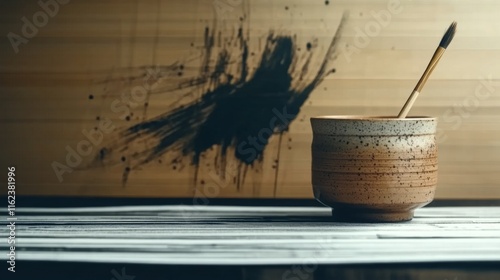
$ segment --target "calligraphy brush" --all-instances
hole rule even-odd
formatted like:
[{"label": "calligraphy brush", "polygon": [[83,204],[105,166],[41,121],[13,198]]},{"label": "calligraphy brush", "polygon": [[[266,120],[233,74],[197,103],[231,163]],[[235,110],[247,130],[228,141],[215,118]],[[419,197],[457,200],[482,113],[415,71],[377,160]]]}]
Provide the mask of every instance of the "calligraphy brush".
[{"label": "calligraphy brush", "polygon": [[407,115],[418,96],[420,92],[424,86],[430,75],[436,66],[438,62],[455,35],[457,23],[454,20],[445,33],[440,43],[428,65],[415,87],[413,91],[398,115],[398,119],[406,118]]}]

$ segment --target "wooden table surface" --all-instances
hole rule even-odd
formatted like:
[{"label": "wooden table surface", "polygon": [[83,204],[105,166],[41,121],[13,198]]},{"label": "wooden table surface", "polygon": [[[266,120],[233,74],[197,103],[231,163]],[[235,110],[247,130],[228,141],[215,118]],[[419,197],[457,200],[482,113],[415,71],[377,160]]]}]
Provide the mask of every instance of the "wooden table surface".
[{"label": "wooden table surface", "polygon": [[[278,265],[299,264],[315,266],[321,264],[365,264],[443,262],[483,262],[500,261],[500,207],[428,207],[416,211],[415,217],[411,222],[372,224],[331,222],[331,209],[320,207],[245,207],[223,206],[142,206],[75,208],[16,208],[16,247],[17,261],[54,261],[107,263],[213,265]],[[7,249],[7,242],[2,242],[0,246],[3,251]],[[6,260],[6,254],[0,254],[2,260]],[[1,230],[6,233],[6,226]]]}]

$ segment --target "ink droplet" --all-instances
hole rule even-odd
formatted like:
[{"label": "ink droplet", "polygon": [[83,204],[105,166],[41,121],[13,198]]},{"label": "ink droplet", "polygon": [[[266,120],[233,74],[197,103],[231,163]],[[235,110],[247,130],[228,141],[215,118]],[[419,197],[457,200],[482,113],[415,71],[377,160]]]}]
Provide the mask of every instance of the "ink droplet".
[{"label": "ink droplet", "polygon": [[94,97],[91,93],[88,97],[89,100],[92,100]]},{"label": "ink droplet", "polygon": [[310,51],[311,47],[312,49],[312,45],[309,41],[306,45],[307,50]]}]

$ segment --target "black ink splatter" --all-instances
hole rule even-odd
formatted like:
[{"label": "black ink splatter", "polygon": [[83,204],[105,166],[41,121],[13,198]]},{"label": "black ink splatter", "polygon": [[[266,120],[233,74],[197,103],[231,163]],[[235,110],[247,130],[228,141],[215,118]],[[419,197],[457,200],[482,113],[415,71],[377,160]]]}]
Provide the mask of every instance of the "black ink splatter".
[{"label": "black ink splatter", "polygon": [[332,63],[338,55],[337,48],[342,27],[346,19],[345,15],[324,54],[318,59],[312,49],[311,43],[307,43],[308,54],[299,56],[296,51],[298,48],[294,36],[269,32],[260,55],[260,60],[254,69],[249,67],[249,42],[248,34],[242,28],[228,41],[233,47],[229,48],[224,44],[216,50],[215,44],[217,31],[207,26],[204,31],[204,51],[197,76],[181,82],[172,92],[182,89],[188,88],[201,93],[200,98],[182,106],[176,107],[158,116],[131,126],[121,131],[114,140],[107,143],[94,161],[96,166],[119,164],[122,152],[130,151],[127,161],[127,166],[123,175],[124,182],[130,171],[171,152],[178,154],[171,163],[174,170],[182,158],[190,158],[190,163],[198,168],[202,154],[214,147],[218,147],[214,166],[218,166],[220,174],[224,174],[227,162],[226,158],[229,152],[239,161],[237,181],[238,185],[245,180],[238,175],[245,172],[257,161],[261,161],[270,137],[275,133],[281,135],[286,132],[310,94],[323,80],[327,75],[333,72]]}]

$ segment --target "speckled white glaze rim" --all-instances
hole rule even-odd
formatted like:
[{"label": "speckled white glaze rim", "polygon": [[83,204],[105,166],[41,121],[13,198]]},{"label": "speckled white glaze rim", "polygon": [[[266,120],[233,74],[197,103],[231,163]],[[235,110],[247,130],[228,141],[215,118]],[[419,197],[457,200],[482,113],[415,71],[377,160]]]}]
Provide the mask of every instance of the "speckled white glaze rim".
[{"label": "speckled white glaze rim", "polygon": [[336,116],[327,116],[311,117],[310,121],[312,127],[313,135],[347,135],[370,136],[379,136],[383,135],[387,136],[391,135],[395,136],[408,135],[426,135],[435,134],[437,129],[437,118],[431,117],[414,116],[409,118],[399,119],[395,117],[383,116],[340,115]]},{"label": "speckled white glaze rim", "polygon": [[437,119],[436,117],[426,116],[411,116],[404,118],[400,119],[395,116],[375,116],[353,115],[326,115],[324,116],[317,116],[309,118],[312,120],[339,120],[354,121],[358,120],[367,121],[406,121],[427,120],[432,120],[436,121]]}]

